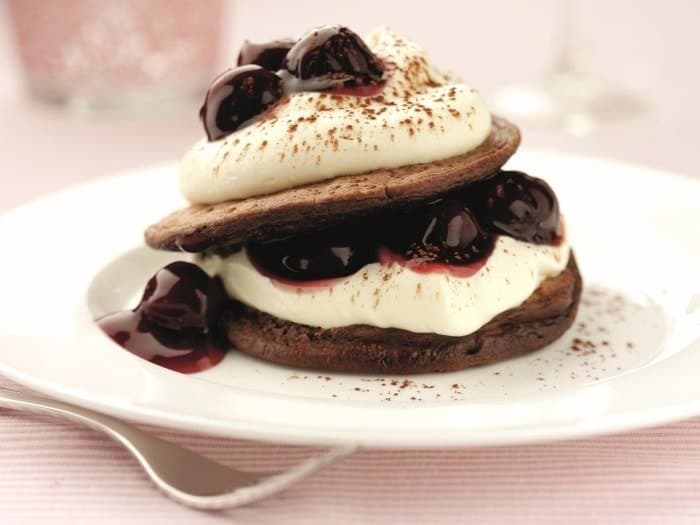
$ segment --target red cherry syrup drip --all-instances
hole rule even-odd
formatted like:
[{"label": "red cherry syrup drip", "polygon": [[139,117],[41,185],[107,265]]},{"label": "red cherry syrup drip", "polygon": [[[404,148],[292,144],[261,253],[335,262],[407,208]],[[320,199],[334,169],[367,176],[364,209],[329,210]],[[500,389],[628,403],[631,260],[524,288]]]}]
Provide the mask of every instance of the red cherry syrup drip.
[{"label": "red cherry syrup drip", "polygon": [[432,261],[426,261],[418,259],[406,259],[399,255],[384,247],[380,247],[378,251],[378,261],[383,265],[397,264],[407,268],[414,272],[423,274],[438,273],[449,275],[460,278],[467,278],[476,274],[479,270],[485,266],[488,259],[488,255],[471,263],[464,265],[458,265]]},{"label": "red cherry syrup drip", "polygon": [[341,84],[335,86],[326,91],[333,95],[342,95],[360,97],[374,97],[380,95],[387,81],[383,81],[379,83],[367,85],[345,86]]},{"label": "red cherry syrup drip", "polygon": [[222,307],[226,300],[226,295],[220,280],[209,276],[196,265],[184,262],[175,262],[158,271],[147,283],[141,302],[135,309],[108,314],[97,321],[98,326],[116,343],[139,357],[172,370],[187,374],[203,371],[219,363],[227,352],[227,346],[218,331],[219,319]]}]

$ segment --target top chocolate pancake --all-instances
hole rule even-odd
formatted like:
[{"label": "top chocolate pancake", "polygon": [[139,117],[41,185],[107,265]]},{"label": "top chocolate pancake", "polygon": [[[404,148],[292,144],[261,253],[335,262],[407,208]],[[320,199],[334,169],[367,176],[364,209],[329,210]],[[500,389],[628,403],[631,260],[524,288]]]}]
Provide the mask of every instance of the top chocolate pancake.
[{"label": "top chocolate pancake", "polygon": [[464,154],[429,163],[410,165],[392,169],[380,169],[360,174],[338,177],[270,194],[213,204],[194,205],[175,212],[148,228],[145,233],[145,241],[153,248],[177,251],[200,252],[232,251],[248,241],[268,241],[283,238],[300,232],[316,230],[335,225],[353,218],[365,216],[388,209],[404,207],[431,199],[493,174],[501,167],[516,150],[520,141],[520,133],[516,126],[501,118],[493,117],[491,134],[480,146]]}]

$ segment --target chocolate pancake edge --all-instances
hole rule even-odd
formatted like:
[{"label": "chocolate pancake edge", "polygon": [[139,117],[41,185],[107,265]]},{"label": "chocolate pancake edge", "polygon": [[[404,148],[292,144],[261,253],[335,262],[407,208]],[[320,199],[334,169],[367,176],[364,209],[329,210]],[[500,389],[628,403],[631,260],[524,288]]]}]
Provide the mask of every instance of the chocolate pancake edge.
[{"label": "chocolate pancake edge", "polygon": [[270,241],[304,231],[312,231],[379,211],[425,201],[486,177],[499,169],[516,150],[520,142],[520,132],[516,126],[502,118],[494,117],[491,133],[482,144],[470,152],[438,161],[339,177],[267,195],[209,205],[193,205],[175,212],[148,228],[145,233],[146,243],[153,248],[176,251],[201,252],[231,251],[248,241]]},{"label": "chocolate pancake edge", "polygon": [[566,269],[559,275],[546,280],[519,306],[501,313],[472,334],[460,337],[426,333],[416,333],[394,328],[380,328],[364,325],[325,329],[303,325],[283,320],[238,303],[224,315],[223,322],[228,339],[236,349],[252,356],[283,365],[329,371],[374,374],[409,374],[454,371],[478,365],[485,365],[538,350],[559,338],[572,324],[576,315],[582,288],[582,280],[572,251]]}]

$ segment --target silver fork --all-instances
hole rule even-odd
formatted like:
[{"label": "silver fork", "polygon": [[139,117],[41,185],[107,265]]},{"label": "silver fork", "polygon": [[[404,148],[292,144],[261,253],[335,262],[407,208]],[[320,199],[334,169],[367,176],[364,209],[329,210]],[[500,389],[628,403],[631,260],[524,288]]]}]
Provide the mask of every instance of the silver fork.
[{"label": "silver fork", "polygon": [[137,460],[151,480],[168,496],[177,502],[192,508],[211,510],[234,508],[263,499],[288,488],[296,482],[356,450],[358,446],[350,445],[333,449],[322,455],[308,459],[285,471],[264,474],[233,469],[180,446],[149,434],[119,419],[68,403],[0,388],[0,407],[51,415],[73,421],[102,432],[125,447]]}]

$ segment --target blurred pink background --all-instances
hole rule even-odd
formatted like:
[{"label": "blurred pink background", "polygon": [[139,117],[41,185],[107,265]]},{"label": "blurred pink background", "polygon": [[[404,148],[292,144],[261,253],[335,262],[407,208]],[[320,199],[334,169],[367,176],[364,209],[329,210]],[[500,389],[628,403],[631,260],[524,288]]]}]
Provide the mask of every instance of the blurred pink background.
[{"label": "blurred pink background", "polygon": [[[700,137],[700,86],[697,26],[700,6],[692,0],[612,0],[605,2],[572,2],[580,62],[589,71],[601,74],[613,84],[633,89],[651,105],[651,111],[645,116],[607,126],[581,138],[555,130],[524,127],[524,148],[551,149],[594,154],[692,174],[696,171],[692,155]],[[489,98],[502,84],[530,78],[547,69],[554,53],[556,0],[517,1],[513,0],[455,2],[436,0],[419,5],[396,0],[356,0],[352,2],[242,0],[226,3],[222,19],[221,68],[233,63],[243,38],[261,41],[287,35],[294,36],[313,26],[326,23],[344,23],[362,34],[379,25],[388,24],[426,46],[436,63],[457,72]],[[5,156],[2,172],[3,190],[0,194],[0,211],[75,182],[149,164],[176,161],[192,142],[203,135],[197,115],[200,100],[196,98],[178,106],[154,105],[147,111],[104,111],[92,114],[77,114],[34,102],[24,89],[8,19],[8,3],[0,3],[0,118],[4,124],[0,132]],[[201,1],[202,10],[217,4]]]},{"label": "blurred pink background", "polygon": [[208,0],[206,10],[198,0],[62,0],[50,2],[39,0],[8,0],[10,19],[23,69],[25,86],[39,99],[52,103],[62,103],[69,100],[74,104],[82,99],[103,105],[149,103],[200,91],[216,62],[222,15],[223,0]]}]

